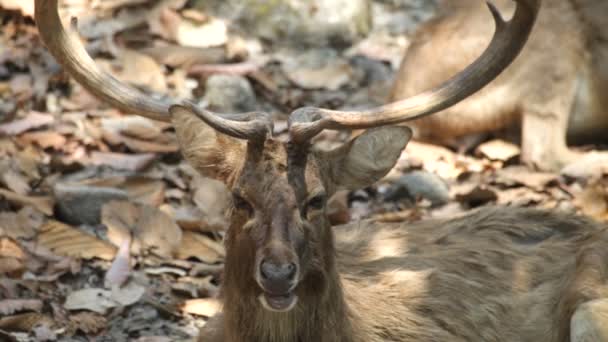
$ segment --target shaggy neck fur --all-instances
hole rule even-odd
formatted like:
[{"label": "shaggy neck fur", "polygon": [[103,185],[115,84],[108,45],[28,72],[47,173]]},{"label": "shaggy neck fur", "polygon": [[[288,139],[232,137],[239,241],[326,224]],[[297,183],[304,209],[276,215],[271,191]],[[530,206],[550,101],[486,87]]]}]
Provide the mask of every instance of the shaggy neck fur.
[{"label": "shaggy neck fur", "polygon": [[353,316],[346,303],[341,281],[337,271],[332,237],[323,241],[327,248],[322,248],[325,254],[320,258],[324,264],[321,270],[307,277],[301,282],[302,291],[298,291],[299,300],[295,308],[288,313],[276,313],[264,309],[257,298],[258,293],[255,286],[251,286],[252,266],[245,267],[243,260],[251,260],[254,251],[242,248],[226,255],[233,257],[226,259],[225,274],[222,292],[224,304],[224,334],[226,341],[235,342],[247,341],[256,342],[354,342],[356,335],[353,330]]}]

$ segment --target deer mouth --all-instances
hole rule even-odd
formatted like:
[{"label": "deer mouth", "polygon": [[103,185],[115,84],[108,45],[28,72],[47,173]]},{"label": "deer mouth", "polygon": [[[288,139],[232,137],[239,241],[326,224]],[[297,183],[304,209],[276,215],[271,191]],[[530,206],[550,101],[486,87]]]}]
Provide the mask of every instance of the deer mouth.
[{"label": "deer mouth", "polygon": [[293,292],[289,292],[285,294],[278,295],[265,292],[259,296],[260,302],[265,309],[276,312],[285,312],[289,311],[294,308],[297,302],[298,298]]}]

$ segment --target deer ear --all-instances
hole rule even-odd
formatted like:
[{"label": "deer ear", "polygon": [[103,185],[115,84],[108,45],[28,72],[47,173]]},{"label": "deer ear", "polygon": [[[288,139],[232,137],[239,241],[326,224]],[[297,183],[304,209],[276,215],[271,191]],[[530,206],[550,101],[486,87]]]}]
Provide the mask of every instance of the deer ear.
[{"label": "deer ear", "polygon": [[387,174],[395,164],[413,134],[410,128],[401,126],[389,126],[367,130],[361,135],[353,139],[349,142],[325,154],[322,158],[326,160],[326,177],[334,189],[343,188],[352,190],[362,188],[372,184]]},{"label": "deer ear", "polygon": [[235,171],[245,158],[246,143],[218,132],[193,114],[187,109],[181,106],[172,106],[170,110],[172,118],[172,122],[176,132],[181,151],[185,159],[202,175],[209,178],[215,179],[224,183],[228,183]]}]

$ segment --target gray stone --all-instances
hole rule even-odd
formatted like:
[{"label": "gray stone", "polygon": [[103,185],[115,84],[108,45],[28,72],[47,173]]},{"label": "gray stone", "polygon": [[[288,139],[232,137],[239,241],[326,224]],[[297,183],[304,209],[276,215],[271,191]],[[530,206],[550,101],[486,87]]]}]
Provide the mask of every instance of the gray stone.
[{"label": "gray stone", "polygon": [[196,0],[194,5],[205,10],[210,10],[223,17],[227,17],[240,22],[242,27],[247,27],[254,35],[274,41],[279,41],[299,45],[324,46],[329,43],[349,45],[358,38],[367,34],[371,28],[371,0],[365,0],[213,0]]},{"label": "gray stone", "polygon": [[75,224],[86,224],[95,225],[100,223],[100,218],[102,206],[106,203],[112,200],[124,200],[128,198],[127,192],[122,190],[113,188],[79,185],[75,185],[58,183],[54,187],[54,193],[57,203],[58,216],[68,223]]},{"label": "gray stone", "polygon": [[226,113],[239,112],[246,112],[255,110],[257,104],[255,95],[250,83],[246,78],[240,76],[219,74],[209,77],[206,83],[204,100],[208,103],[210,109]]},{"label": "gray stone", "polygon": [[434,207],[447,203],[449,199],[449,190],[447,185],[443,179],[433,173],[425,171],[414,171],[406,174],[401,177],[385,192],[385,200],[395,201],[404,199],[415,200],[419,198],[428,199]]}]

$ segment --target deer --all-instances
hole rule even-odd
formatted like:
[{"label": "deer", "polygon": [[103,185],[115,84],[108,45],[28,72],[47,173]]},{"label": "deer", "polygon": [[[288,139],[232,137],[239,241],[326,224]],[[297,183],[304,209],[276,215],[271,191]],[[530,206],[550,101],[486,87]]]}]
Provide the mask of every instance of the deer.
[{"label": "deer", "polygon": [[[411,122],[410,126],[418,140],[447,143],[464,136],[520,127],[521,160],[530,167],[546,171],[558,171],[583,160],[594,160],[608,165],[608,157],[604,152],[584,153],[573,150],[567,145],[607,141],[605,133],[608,129],[608,98],[604,95],[608,90],[608,14],[608,3],[604,1],[582,0],[555,0],[543,2],[537,22],[521,54],[508,69],[482,90],[456,105],[439,113]],[[451,1],[445,0],[440,3],[436,16],[419,27],[412,36],[411,43],[404,56],[394,82],[389,101],[396,101],[437,85],[445,78],[454,74],[480,54],[489,38],[492,20],[486,17],[481,2],[474,0]],[[513,1],[499,0],[495,3],[509,12],[513,9]],[[448,57],[436,59],[444,51],[450,51]]]},{"label": "deer", "polygon": [[[173,123],[183,156],[201,175],[223,181],[233,195],[225,237],[226,255],[221,290],[222,310],[204,324],[198,342],[255,342],[317,341],[321,342],[440,341],[523,341],[576,342],[608,340],[608,227],[589,218],[564,212],[512,207],[486,207],[448,219],[432,219],[409,224],[367,220],[331,227],[326,212],[327,198],[339,189],[356,189],[372,184],[390,171],[414,133],[400,123],[440,111],[473,94],[497,77],[517,56],[526,42],[540,8],[540,0],[517,0],[514,16],[506,22],[497,7],[487,3],[496,24],[492,40],[476,61],[439,86],[409,98],[369,110],[348,112],[312,107],[299,108],[290,114],[287,141],[274,138],[272,117],[266,112],[214,113],[189,102],[147,96],[99,69],[87,54],[74,29],[64,29],[57,11],[57,0],[36,0],[35,17],[43,43],[67,72],[93,94],[125,112]],[[363,133],[333,150],[316,149],[312,139],[325,129],[366,129]]]}]

